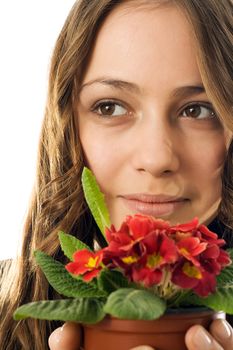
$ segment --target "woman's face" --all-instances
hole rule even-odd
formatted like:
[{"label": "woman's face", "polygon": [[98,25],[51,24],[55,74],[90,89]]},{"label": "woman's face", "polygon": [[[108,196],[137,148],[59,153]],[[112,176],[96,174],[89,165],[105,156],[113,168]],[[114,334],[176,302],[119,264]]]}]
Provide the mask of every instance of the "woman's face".
[{"label": "woman's face", "polygon": [[94,173],[106,199],[112,221],[118,228],[126,215],[137,213],[163,218],[173,223],[185,222],[198,215],[200,222],[208,224],[215,215],[220,201],[221,191],[221,173],[229,138],[214,112],[203,87],[195,56],[194,42],[190,26],[181,11],[173,7],[137,7],[126,3],[117,7],[104,22],[98,35],[86,74],[84,78],[77,109],[79,133],[87,164]]}]

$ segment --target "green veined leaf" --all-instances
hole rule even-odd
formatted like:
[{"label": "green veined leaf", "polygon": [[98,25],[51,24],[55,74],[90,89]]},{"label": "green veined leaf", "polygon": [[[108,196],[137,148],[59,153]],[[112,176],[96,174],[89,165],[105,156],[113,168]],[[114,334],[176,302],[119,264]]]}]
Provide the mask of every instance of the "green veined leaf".
[{"label": "green veined leaf", "polygon": [[103,193],[101,192],[99,187],[94,176],[90,170],[88,168],[84,167],[82,174],[82,184],[84,192],[85,198],[93,216],[105,239],[106,239],[105,234],[105,228],[111,226],[109,213],[105,202]]},{"label": "green veined leaf", "polygon": [[182,289],[176,292],[178,293],[168,300],[167,301],[167,307],[170,308],[175,308],[184,306],[188,306],[192,305],[192,298],[193,292],[190,290],[186,289],[182,290]]},{"label": "green veined leaf", "polygon": [[14,316],[14,320],[20,320],[31,317],[32,318],[47,320],[53,320],[68,321],[84,323],[95,323],[101,321],[105,316],[105,312],[103,311],[104,301],[100,299],[89,299],[82,298],[78,299],[71,299],[47,301],[42,301],[29,303],[21,306],[15,311]]},{"label": "green veined leaf", "polygon": [[216,311],[222,311],[228,314],[229,314],[233,315],[233,287],[232,283],[229,285],[226,284],[224,287],[221,287],[217,288],[216,292],[213,294],[207,297],[202,298],[195,295],[189,300],[192,301],[193,305],[197,305],[206,306]]},{"label": "green veined leaf", "polygon": [[73,254],[77,251],[84,249],[86,249],[90,251],[92,251],[86,244],[79,240],[75,237],[69,234],[63,233],[65,232],[60,231],[58,235],[59,235],[59,239],[62,250],[67,257],[71,260],[73,261]]},{"label": "green veined leaf", "polygon": [[132,319],[151,320],[156,319],[163,315],[166,309],[166,305],[164,301],[155,295],[148,291],[144,290],[140,290],[129,288],[123,288],[115,291],[108,297],[107,302],[104,307],[104,311],[112,316],[117,317],[123,319]]},{"label": "green veined leaf", "polygon": [[98,285],[99,289],[106,291],[108,294],[120,288],[124,288],[129,287],[129,282],[125,276],[123,276],[121,272],[114,270],[107,270],[105,269],[101,271],[100,275],[97,280]]},{"label": "green veined leaf", "polygon": [[55,290],[60,294],[69,297],[101,297],[106,296],[104,292],[98,290],[96,284],[91,282],[87,283],[77,279],[73,278],[65,268],[63,264],[55,260],[51,257],[44,253],[36,250],[35,254],[36,260],[38,264],[41,268],[45,275],[48,281]]}]

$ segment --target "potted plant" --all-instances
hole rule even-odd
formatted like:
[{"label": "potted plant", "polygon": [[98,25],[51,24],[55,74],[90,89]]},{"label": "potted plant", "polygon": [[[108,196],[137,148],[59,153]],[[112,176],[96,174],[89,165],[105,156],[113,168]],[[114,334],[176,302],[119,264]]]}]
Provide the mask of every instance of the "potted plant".
[{"label": "potted plant", "polygon": [[137,214],[126,218],[118,231],[111,223],[104,198],[93,175],[89,169],[83,168],[82,181],[85,197],[92,213],[106,241],[106,247],[95,251],[73,236],[59,231],[59,238],[62,250],[70,261],[65,266],[39,250],[35,252],[35,258],[51,285],[64,299],[33,302],[19,307],[14,314],[15,321],[30,317],[41,319],[80,322],[84,328],[84,350],[127,349],[137,345],[147,344],[162,350],[185,350],[184,335],[189,326],[197,323],[207,327],[213,318],[224,317],[224,313],[233,314],[233,305],[230,301],[233,297],[233,267],[232,262],[233,250],[226,251],[221,248],[225,242],[203,225],[199,225],[197,217],[188,223],[171,226],[167,221]]}]

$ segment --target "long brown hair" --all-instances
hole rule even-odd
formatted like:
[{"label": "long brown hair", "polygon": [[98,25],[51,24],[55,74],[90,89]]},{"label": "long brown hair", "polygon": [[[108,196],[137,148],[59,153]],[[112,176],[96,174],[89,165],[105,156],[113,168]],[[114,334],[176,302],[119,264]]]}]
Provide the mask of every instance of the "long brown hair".
[{"label": "long brown hair", "polygon": [[[33,191],[24,229],[22,248],[18,260],[14,262],[3,278],[0,296],[0,313],[1,317],[0,342],[2,350],[26,349],[43,350],[48,349],[47,338],[56,324],[31,319],[16,323],[12,318],[13,312],[19,305],[29,301],[58,297],[50,289],[46,280],[40,270],[35,266],[33,258],[33,251],[39,249],[61,261],[63,257],[60,250],[57,235],[59,230],[67,231],[92,246],[95,239],[101,243],[98,231],[86,207],[80,181],[81,172],[83,167],[83,157],[77,131],[75,127],[75,120],[72,105],[87,65],[96,35],[101,24],[114,7],[123,2],[114,0],[82,0],[76,1],[66,21],[57,41],[51,63],[49,81],[48,96],[39,145],[36,182]],[[196,39],[198,63],[206,91],[222,121],[229,129],[233,130],[232,108],[233,104],[233,57],[232,18],[233,6],[231,0],[161,0],[129,0],[134,3],[155,4],[172,3],[181,7],[186,14],[193,28]],[[228,226],[232,227],[233,197],[232,147],[230,146],[223,175],[223,197],[219,214]]]}]

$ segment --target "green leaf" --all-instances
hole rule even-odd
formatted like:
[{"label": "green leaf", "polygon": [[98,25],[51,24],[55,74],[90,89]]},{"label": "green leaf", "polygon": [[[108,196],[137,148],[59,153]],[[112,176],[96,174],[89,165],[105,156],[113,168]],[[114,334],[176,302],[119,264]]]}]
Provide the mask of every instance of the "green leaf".
[{"label": "green leaf", "polygon": [[233,315],[233,302],[232,304],[233,296],[233,285],[232,284],[217,288],[216,292],[210,296],[201,298],[196,295],[193,295],[191,299],[192,303],[192,304],[197,305],[206,306],[216,311],[222,311],[228,314],[229,314]]},{"label": "green leaf", "polygon": [[132,319],[151,320],[159,318],[165,312],[166,308],[165,302],[151,292],[144,290],[139,290],[131,288],[122,288],[112,293],[108,298],[107,302],[104,307],[104,311],[112,316],[117,317],[123,319]]},{"label": "green leaf", "polygon": [[185,290],[180,289],[175,296],[167,300],[167,307],[170,308],[175,308],[184,306],[188,306],[192,305],[192,299],[193,293],[191,290],[183,289]]},{"label": "green leaf", "polygon": [[100,299],[89,299],[82,298],[78,299],[73,299],[46,301],[42,301],[29,303],[21,306],[16,310],[13,316],[15,320],[21,320],[29,317],[38,319],[49,320],[54,320],[67,321],[87,323],[94,323],[98,322],[104,318],[105,314],[103,310],[104,301]]},{"label": "green leaf", "polygon": [[59,235],[59,239],[62,250],[67,257],[71,260],[73,261],[73,254],[77,251],[84,249],[86,249],[90,251],[92,251],[86,244],[79,240],[75,237],[69,234],[63,233],[65,232],[60,231],[58,235]]},{"label": "green leaf", "polygon": [[94,176],[90,170],[88,168],[84,167],[82,174],[82,184],[86,201],[97,224],[105,239],[106,239],[105,234],[105,228],[110,226],[111,225],[109,213],[105,202],[103,193],[101,192],[99,187]]},{"label": "green leaf", "polygon": [[78,280],[72,277],[62,264],[46,254],[37,250],[35,253],[36,260],[38,264],[41,268],[45,275],[48,281],[51,285],[58,293],[68,297],[101,297],[106,296],[104,292],[98,290],[96,284],[92,283],[93,282],[86,283],[81,280]]},{"label": "green leaf", "polygon": [[230,256],[230,257],[233,261],[233,248],[228,249],[226,250]]},{"label": "green leaf", "polygon": [[109,294],[114,291],[120,288],[124,288],[129,287],[129,283],[126,277],[122,275],[122,273],[118,271],[114,270],[107,270],[105,269],[101,271],[100,276],[99,276],[97,281],[99,289],[101,289],[105,291]]}]

